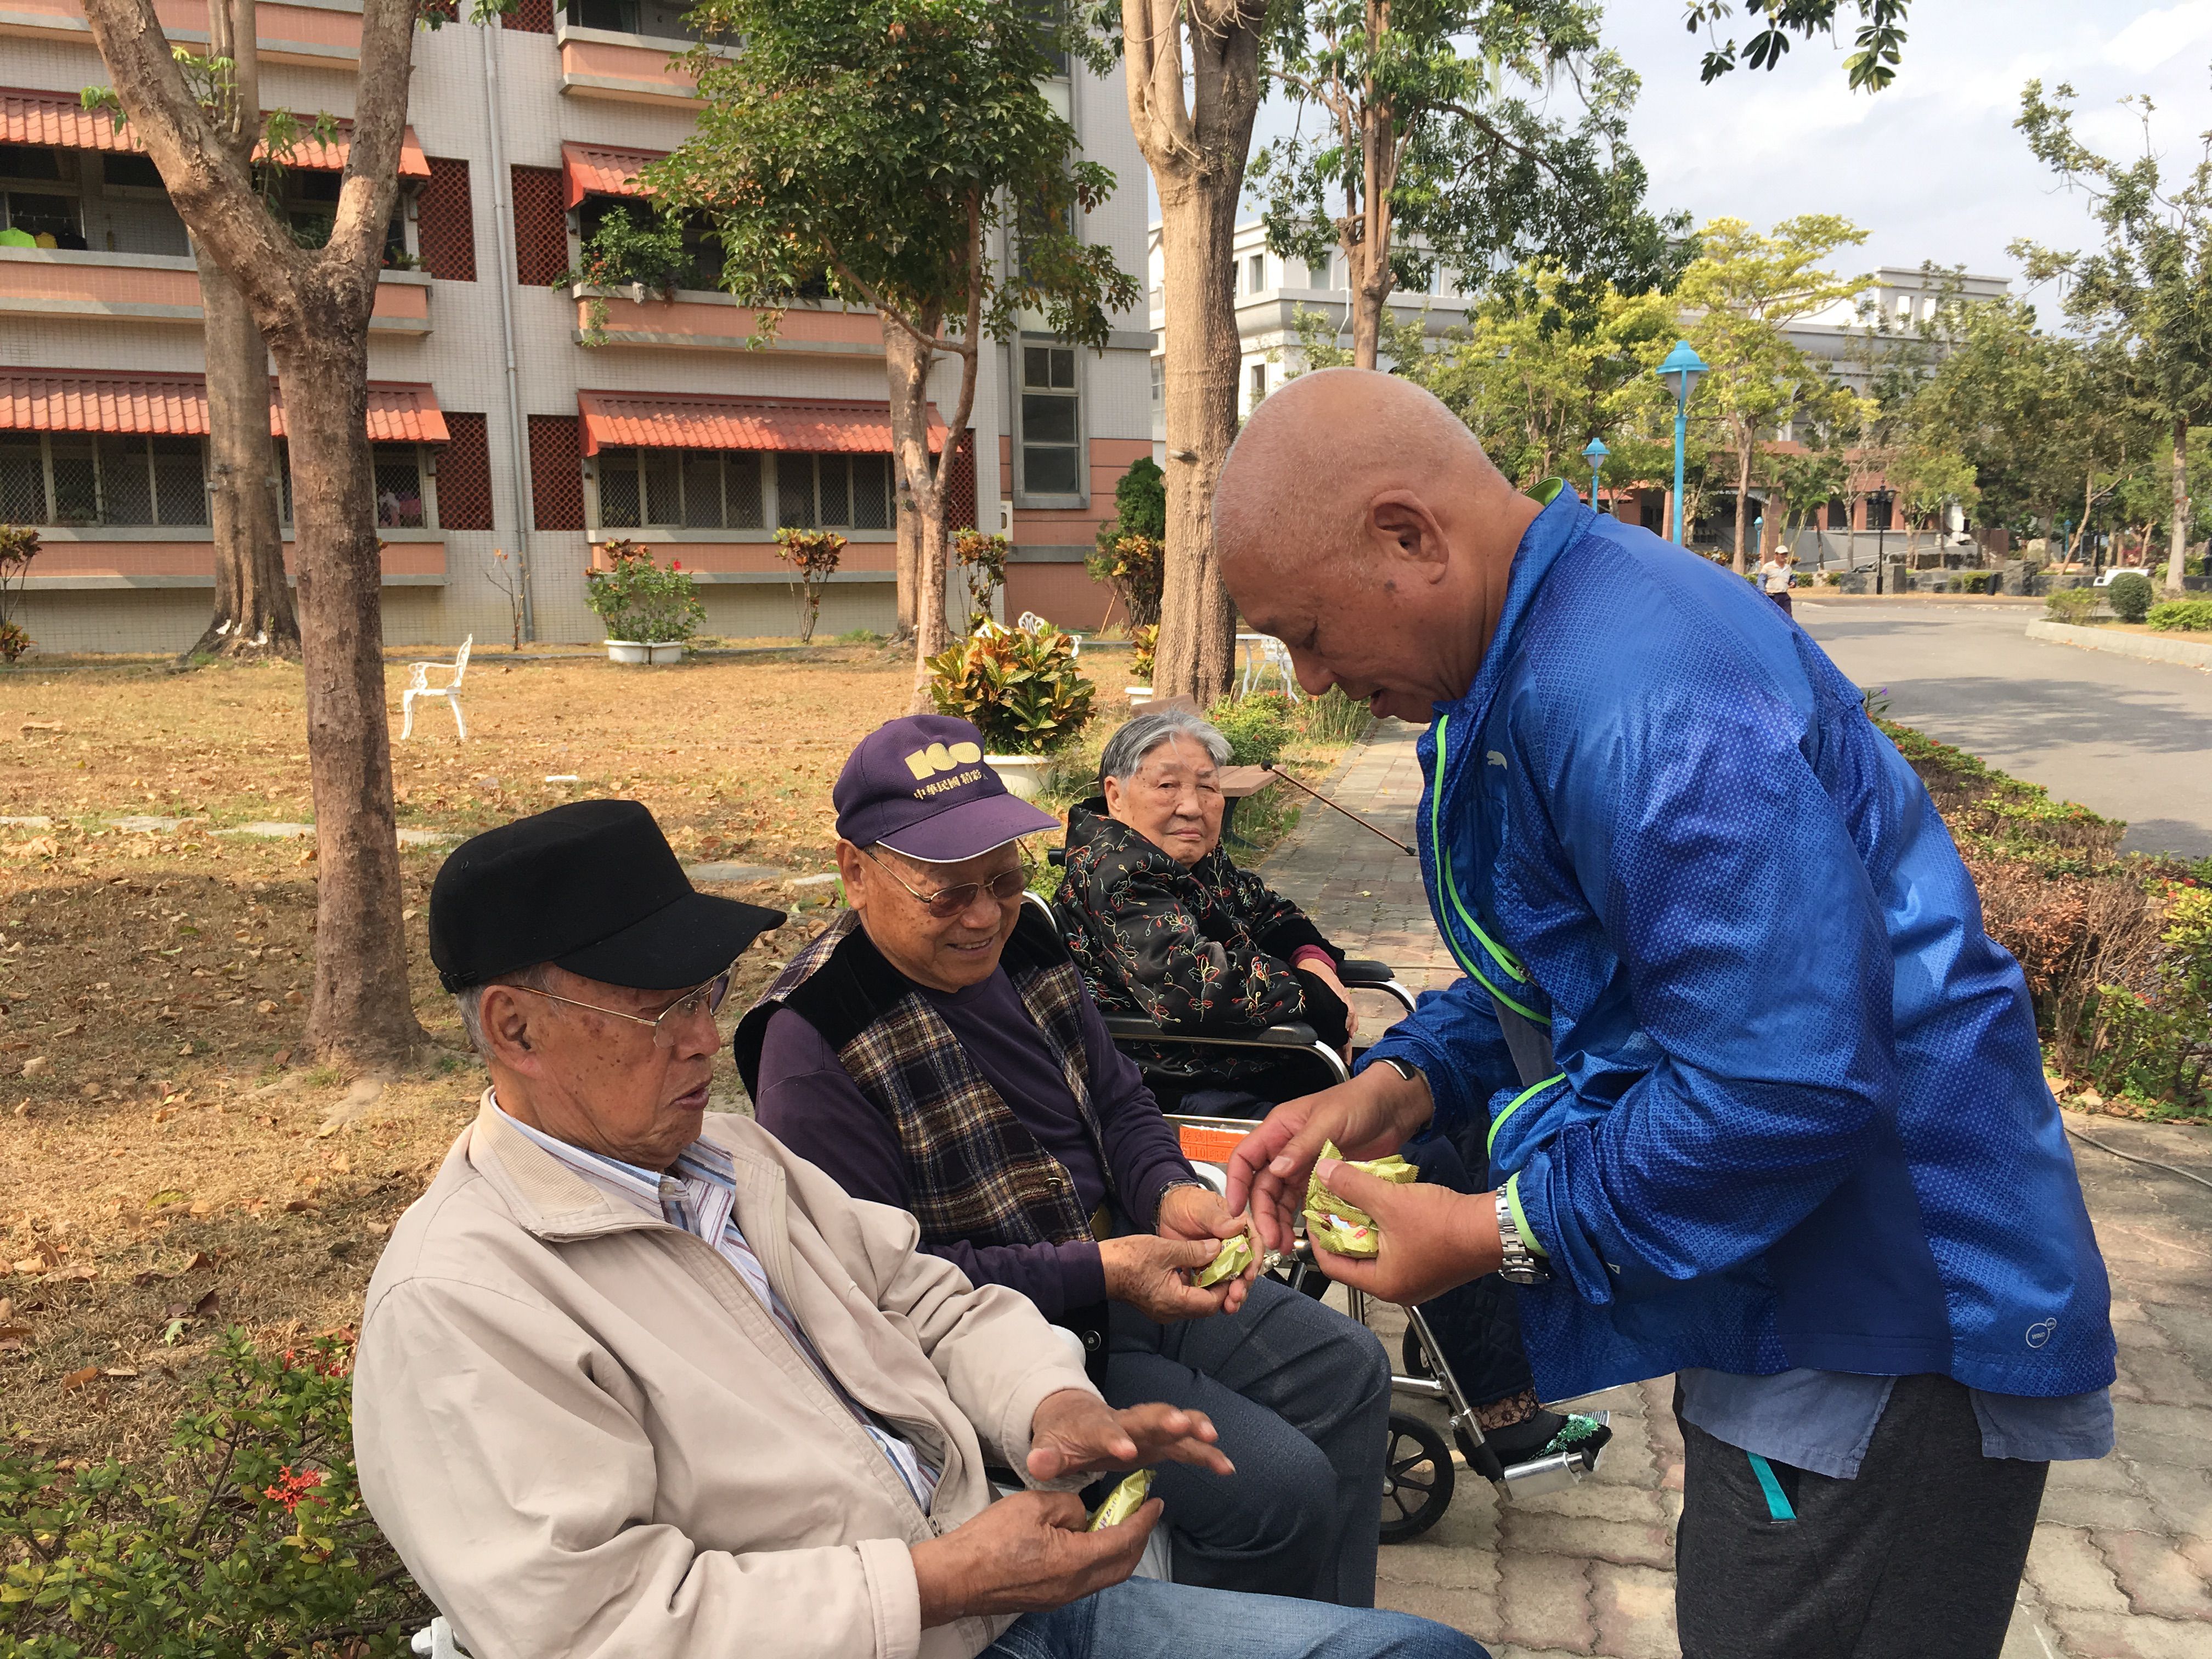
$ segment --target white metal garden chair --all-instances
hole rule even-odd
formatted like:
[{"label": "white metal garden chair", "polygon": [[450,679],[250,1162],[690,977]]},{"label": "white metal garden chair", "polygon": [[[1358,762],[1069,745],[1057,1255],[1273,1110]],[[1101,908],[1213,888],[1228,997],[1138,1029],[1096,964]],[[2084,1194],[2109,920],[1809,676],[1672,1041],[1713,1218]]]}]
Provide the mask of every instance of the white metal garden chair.
[{"label": "white metal garden chair", "polygon": [[1279,672],[1285,696],[1292,704],[1303,699],[1288,647],[1279,637],[1254,635],[1239,635],[1238,642],[1245,647],[1243,672],[1239,692],[1240,698],[1249,695],[1271,667]]},{"label": "white metal garden chair", "polygon": [[[416,662],[410,665],[410,683],[403,694],[403,741],[411,736],[415,702],[419,697],[445,699],[454,718],[459,739],[466,740],[465,723],[458,695],[467,665],[472,643],[472,635],[465,638],[452,664],[435,662]],[[433,687],[428,683],[428,675],[434,671],[450,674],[451,679],[443,686]]]},{"label": "white metal garden chair", "polygon": [[[1056,629],[1056,625],[1033,611],[1024,611],[1018,619],[1018,627],[1024,631],[1036,633],[1047,629]],[[1073,655],[1080,657],[1081,638],[1070,633],[1070,637],[1073,642]]]}]

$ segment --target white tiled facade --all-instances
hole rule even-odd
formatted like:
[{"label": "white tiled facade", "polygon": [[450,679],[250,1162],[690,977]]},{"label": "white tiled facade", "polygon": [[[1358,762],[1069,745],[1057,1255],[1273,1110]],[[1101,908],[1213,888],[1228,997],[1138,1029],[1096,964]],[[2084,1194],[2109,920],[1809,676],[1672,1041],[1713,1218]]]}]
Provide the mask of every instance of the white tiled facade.
[{"label": "white tiled facade", "polygon": [[[582,602],[595,529],[540,526],[547,477],[520,478],[506,377],[501,284],[511,306],[518,398],[523,416],[578,417],[580,389],[670,397],[690,394],[886,402],[880,330],[873,316],[826,305],[793,313],[779,349],[745,350],[738,312],[724,295],[684,292],[676,301],[609,300],[608,344],[582,344],[578,299],[518,278],[515,241],[496,220],[495,146],[504,169],[561,169],[564,143],[659,153],[680,143],[692,124],[687,83],[667,64],[688,42],[570,26],[537,0],[501,27],[455,24],[416,34],[409,125],[425,157],[466,161],[476,280],[387,272],[371,338],[371,381],[429,385],[441,411],[483,416],[494,527],[388,529],[384,635],[394,645],[506,641],[509,603],[489,577],[493,550],[528,550],[538,638],[589,641],[605,631]],[[1121,471],[1151,447],[1146,380],[1152,337],[1133,311],[1103,353],[1074,355],[1076,447],[1053,495],[1032,495],[1022,456],[1019,378],[1028,337],[988,349],[974,407],[976,519],[988,530],[1009,517],[1016,544],[1006,605],[1074,623],[1097,621],[1104,599],[1080,566]],[[102,204],[85,198],[86,252],[0,246],[0,372],[198,373],[204,366],[189,258],[109,252]],[[26,625],[47,650],[158,650],[188,645],[205,624],[212,563],[205,528],[96,524],[41,526],[46,547],[26,592]],[[774,518],[752,529],[613,528],[703,572],[708,632],[734,636],[789,634],[794,607],[769,549]],[[359,8],[345,0],[261,4],[264,106],[343,117],[352,114]],[[1143,260],[1145,179],[1118,82],[1077,69],[1073,80],[1047,85],[1076,124],[1088,154],[1118,173],[1121,189],[1083,228],[1133,273]],[[0,12],[0,87],[74,94],[107,78],[70,0],[43,0],[52,9]],[[888,627],[894,615],[891,531],[851,528],[844,569],[824,600],[820,630]],[[945,359],[932,383],[934,404],[948,415],[957,391],[957,360]],[[589,0],[595,21],[639,20],[636,6]],[[596,467],[580,466],[587,526],[598,522]],[[161,13],[185,40],[188,0]],[[435,475],[440,446],[426,446],[425,471]],[[435,476],[421,486],[434,520]],[[410,191],[409,247],[419,237]]]}]

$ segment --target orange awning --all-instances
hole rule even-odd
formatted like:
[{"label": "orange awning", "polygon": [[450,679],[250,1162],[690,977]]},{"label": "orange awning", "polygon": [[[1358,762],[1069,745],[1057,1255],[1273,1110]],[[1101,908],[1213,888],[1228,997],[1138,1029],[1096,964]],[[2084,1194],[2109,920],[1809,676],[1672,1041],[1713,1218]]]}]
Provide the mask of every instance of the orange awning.
[{"label": "orange awning", "polygon": [[629,149],[566,142],[562,145],[563,205],[573,209],[588,194],[640,197],[649,193],[641,185],[638,176],[647,164],[662,158],[665,152]]},{"label": "orange awning", "polygon": [[[142,152],[143,148],[126,126],[118,131],[108,113],[86,111],[75,94],[29,89],[0,88],[0,143],[119,152]],[[313,137],[310,121],[302,120],[302,133],[286,164],[307,170],[340,170],[344,167],[349,146],[350,121],[339,120],[334,139],[326,144]],[[402,178],[428,179],[428,162],[410,126],[404,131],[398,173]]]},{"label": "orange awning", "polygon": [[[204,379],[201,375],[0,369],[0,430],[206,435],[210,429]],[[377,441],[446,442],[449,435],[433,390],[428,384],[371,383],[368,389],[368,436]],[[285,436],[281,397],[275,380],[271,380],[271,430],[274,436]]]},{"label": "orange awning", "polygon": [[[583,428],[583,452],[589,455],[606,446],[889,454],[893,447],[888,403],[825,399],[800,400],[697,394],[676,395],[580,391],[577,395]],[[946,428],[933,404],[928,410],[930,446],[939,448]]]}]

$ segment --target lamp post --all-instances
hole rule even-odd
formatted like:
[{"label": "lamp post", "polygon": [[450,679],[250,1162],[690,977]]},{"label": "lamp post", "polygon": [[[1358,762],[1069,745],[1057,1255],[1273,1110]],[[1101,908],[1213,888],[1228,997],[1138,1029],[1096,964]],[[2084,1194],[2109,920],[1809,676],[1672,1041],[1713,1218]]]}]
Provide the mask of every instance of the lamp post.
[{"label": "lamp post", "polygon": [[1889,520],[1889,508],[1894,498],[1894,492],[1887,488],[1879,488],[1868,492],[1869,506],[1880,508],[1880,522],[1877,527],[1877,561],[1875,592],[1878,596],[1883,592],[1886,560],[1886,534]]},{"label": "lamp post", "polygon": [[1674,539],[1678,546],[1685,545],[1683,520],[1684,465],[1686,426],[1686,402],[1698,380],[1708,371],[1708,367],[1686,339],[1679,341],[1654,374],[1674,392],[1677,407],[1674,425]]},{"label": "lamp post", "polygon": [[1594,437],[1582,453],[1591,468],[1591,487],[1589,503],[1593,509],[1597,507],[1601,466],[1610,452],[1601,438]]}]

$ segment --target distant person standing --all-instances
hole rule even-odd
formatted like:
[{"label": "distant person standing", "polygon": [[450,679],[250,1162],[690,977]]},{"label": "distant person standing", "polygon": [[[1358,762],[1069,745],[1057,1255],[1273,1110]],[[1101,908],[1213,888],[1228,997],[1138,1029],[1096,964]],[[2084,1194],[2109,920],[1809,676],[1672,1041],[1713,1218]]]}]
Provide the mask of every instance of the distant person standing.
[{"label": "distant person standing", "polygon": [[1765,592],[1786,614],[1793,613],[1790,592],[1792,578],[1790,556],[1779,545],[1768,552],[1764,561],[1758,566],[1756,574]]}]

